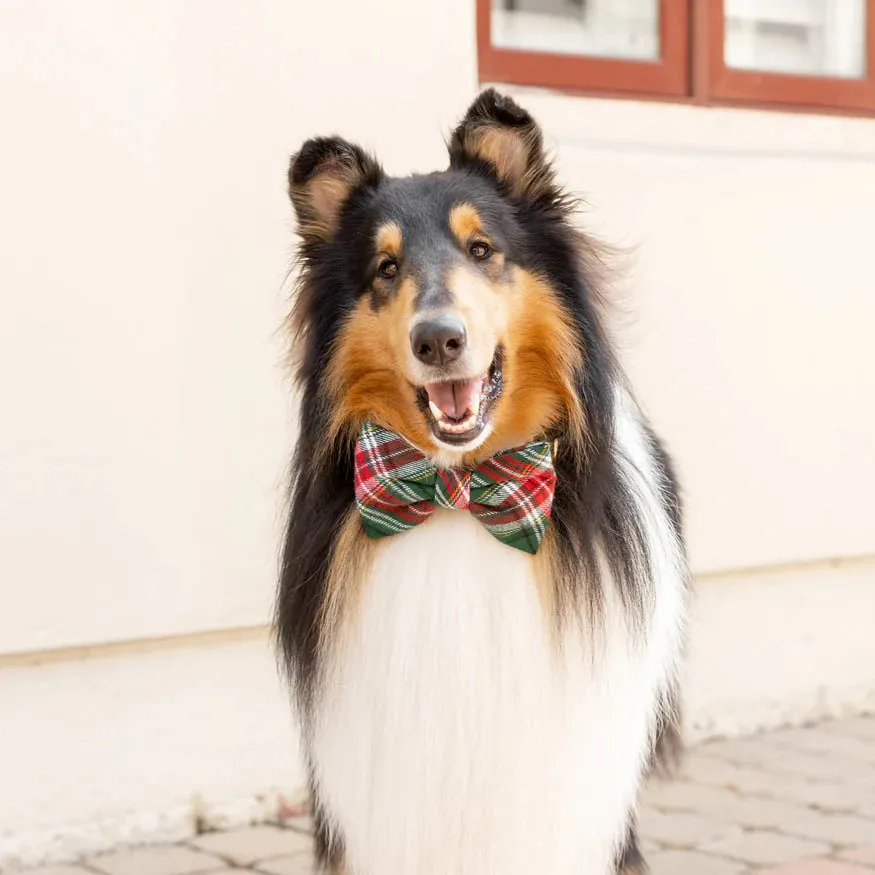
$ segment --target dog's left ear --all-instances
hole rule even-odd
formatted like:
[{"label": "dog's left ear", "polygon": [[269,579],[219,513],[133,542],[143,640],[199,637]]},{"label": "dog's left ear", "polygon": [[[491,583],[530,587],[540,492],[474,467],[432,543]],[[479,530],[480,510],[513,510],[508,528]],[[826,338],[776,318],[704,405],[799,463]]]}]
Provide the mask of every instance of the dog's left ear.
[{"label": "dog's left ear", "polygon": [[544,152],[542,135],[539,127],[530,114],[509,98],[490,88],[479,95],[453,133],[448,144],[451,169],[473,169],[487,172],[498,180],[511,195],[535,198],[553,193],[553,170]]}]

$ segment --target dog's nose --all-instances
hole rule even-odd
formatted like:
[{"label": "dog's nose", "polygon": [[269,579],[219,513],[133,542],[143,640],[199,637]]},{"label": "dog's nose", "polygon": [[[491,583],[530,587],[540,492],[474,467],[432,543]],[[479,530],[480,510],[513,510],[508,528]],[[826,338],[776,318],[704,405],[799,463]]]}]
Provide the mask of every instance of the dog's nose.
[{"label": "dog's nose", "polygon": [[410,339],[412,350],[417,359],[428,365],[442,365],[457,359],[463,353],[467,340],[465,326],[458,317],[451,315],[444,315],[418,323],[411,332]]}]

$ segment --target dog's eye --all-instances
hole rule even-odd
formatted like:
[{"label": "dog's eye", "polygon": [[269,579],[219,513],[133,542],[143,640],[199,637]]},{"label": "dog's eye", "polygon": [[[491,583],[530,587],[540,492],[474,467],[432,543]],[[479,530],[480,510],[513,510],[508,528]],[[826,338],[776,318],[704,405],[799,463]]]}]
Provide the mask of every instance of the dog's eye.
[{"label": "dog's eye", "polygon": [[386,259],[380,263],[378,270],[380,276],[385,279],[392,279],[397,275],[398,269],[398,265],[396,261],[392,259]]},{"label": "dog's eye", "polygon": [[475,259],[482,260],[486,258],[490,255],[491,251],[488,245],[480,240],[471,244],[469,248],[470,253]]}]

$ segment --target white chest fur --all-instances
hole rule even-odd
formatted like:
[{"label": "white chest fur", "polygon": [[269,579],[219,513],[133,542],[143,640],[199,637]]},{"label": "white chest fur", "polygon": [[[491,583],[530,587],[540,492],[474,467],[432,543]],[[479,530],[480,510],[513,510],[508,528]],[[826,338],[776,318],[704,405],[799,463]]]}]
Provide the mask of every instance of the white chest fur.
[{"label": "white chest fur", "polygon": [[[630,636],[622,609],[608,591],[604,623],[596,638],[573,623],[558,643],[551,635],[534,579],[532,557],[498,542],[470,514],[443,510],[415,530],[381,541],[357,610],[332,657],[313,725],[311,748],[319,794],[344,837],[350,875],[606,875],[638,787],[659,692],[674,667],[681,626],[681,576],[677,572],[674,542],[662,518],[651,541],[657,551],[664,540],[662,574],[657,562],[655,607],[647,634]],[[639,498],[659,518],[655,493],[647,495],[648,468],[643,464],[633,474],[641,477]]]}]

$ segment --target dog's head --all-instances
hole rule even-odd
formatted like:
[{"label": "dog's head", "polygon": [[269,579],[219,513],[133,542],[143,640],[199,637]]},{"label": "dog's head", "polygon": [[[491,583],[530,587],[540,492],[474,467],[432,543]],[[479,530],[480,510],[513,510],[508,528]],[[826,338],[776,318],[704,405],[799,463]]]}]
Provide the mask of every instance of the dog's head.
[{"label": "dog's head", "polygon": [[372,420],[398,433],[441,464],[466,464],[542,436],[570,435],[579,443],[586,432],[580,389],[580,372],[587,353],[588,303],[581,285],[580,238],[568,224],[568,202],[555,184],[536,122],[513,102],[490,90],[480,95],[449,139],[450,169],[424,176],[392,179],[359,147],[337,137],[309,139],[293,159],[288,179],[301,239],[302,270],[294,317],[303,351],[303,380],[318,383],[318,398],[310,398],[324,412],[328,438],[355,434],[363,421]]}]

